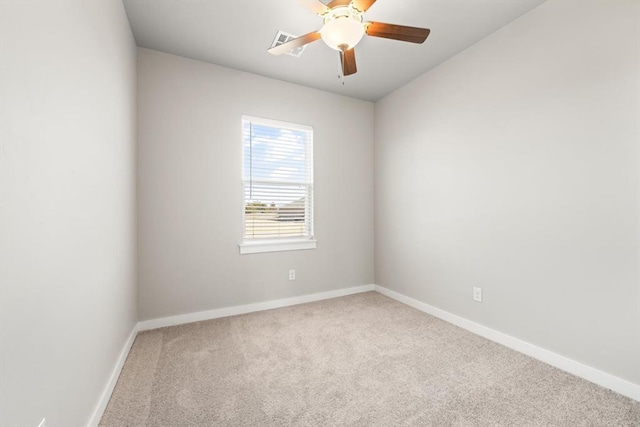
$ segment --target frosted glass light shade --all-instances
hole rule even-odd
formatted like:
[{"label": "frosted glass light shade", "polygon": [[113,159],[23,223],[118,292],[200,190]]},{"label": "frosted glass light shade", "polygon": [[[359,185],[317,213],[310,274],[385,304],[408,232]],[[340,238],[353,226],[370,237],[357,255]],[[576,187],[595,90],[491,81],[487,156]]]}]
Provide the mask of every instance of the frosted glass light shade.
[{"label": "frosted glass light shade", "polygon": [[320,32],[323,40],[329,47],[339,51],[351,49],[361,40],[364,34],[364,25],[359,21],[350,17],[344,16],[346,17],[339,17],[325,23]]}]

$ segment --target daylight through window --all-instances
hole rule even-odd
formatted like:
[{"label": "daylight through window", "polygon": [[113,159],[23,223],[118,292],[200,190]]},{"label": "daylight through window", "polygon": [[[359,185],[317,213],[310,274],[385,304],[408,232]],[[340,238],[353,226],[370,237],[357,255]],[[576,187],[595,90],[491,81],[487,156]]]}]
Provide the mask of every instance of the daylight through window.
[{"label": "daylight through window", "polygon": [[[243,134],[243,175],[244,209],[244,229],[243,244],[267,243],[272,244],[289,243],[293,240],[304,240],[308,241],[313,239],[313,129],[308,126],[251,117],[243,116],[242,124]],[[307,247],[287,247],[273,250],[307,249]]]}]

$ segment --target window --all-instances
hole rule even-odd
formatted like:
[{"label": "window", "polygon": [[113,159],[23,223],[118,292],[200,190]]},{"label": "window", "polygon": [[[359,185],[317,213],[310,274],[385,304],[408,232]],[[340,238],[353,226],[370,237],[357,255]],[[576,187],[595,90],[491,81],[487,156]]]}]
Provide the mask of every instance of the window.
[{"label": "window", "polygon": [[240,245],[240,254],[250,253],[306,249],[312,249],[316,247],[313,230],[313,129],[309,126],[252,117],[243,116],[242,121],[243,149],[243,228],[243,239]]}]

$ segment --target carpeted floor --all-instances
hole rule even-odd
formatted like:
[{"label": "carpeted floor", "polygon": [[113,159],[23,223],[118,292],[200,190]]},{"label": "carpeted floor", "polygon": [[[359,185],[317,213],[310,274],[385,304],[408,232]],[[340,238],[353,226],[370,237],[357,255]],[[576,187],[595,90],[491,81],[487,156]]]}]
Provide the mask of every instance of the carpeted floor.
[{"label": "carpeted floor", "polygon": [[143,332],[138,335],[101,422],[100,426],[397,426],[401,425],[470,426],[640,426],[640,403],[590,383],[373,292],[279,309]]}]

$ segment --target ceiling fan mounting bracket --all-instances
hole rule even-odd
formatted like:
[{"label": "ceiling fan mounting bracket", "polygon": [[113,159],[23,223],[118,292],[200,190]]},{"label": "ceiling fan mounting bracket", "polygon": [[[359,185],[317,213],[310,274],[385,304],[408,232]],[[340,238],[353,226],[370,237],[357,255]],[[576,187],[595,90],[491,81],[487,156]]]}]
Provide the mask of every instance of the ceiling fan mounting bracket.
[{"label": "ceiling fan mounting bracket", "polygon": [[326,6],[331,9],[336,7],[343,6],[348,6],[351,4],[351,0],[334,0],[330,2],[326,5]]}]

